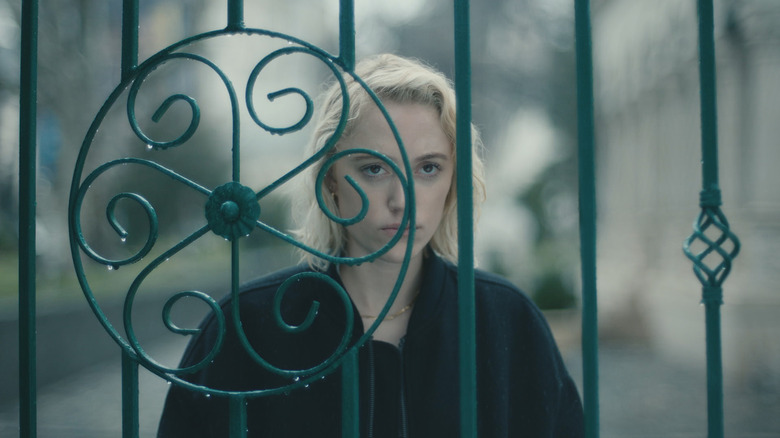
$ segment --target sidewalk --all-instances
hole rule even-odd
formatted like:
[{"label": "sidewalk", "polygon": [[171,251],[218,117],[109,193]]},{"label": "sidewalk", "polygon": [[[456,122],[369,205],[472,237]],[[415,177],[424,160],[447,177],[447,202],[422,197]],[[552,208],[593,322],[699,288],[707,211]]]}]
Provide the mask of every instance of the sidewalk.
[{"label": "sidewalk", "polygon": [[[656,356],[649,349],[603,345],[600,351],[600,421],[602,438],[689,438],[706,436],[706,379],[703,370],[687,369],[673,365]],[[69,378],[41,389],[38,400],[38,438],[104,438],[121,437],[121,402],[120,369],[118,360],[96,365]],[[725,431],[728,438],[759,438],[780,437],[780,394],[775,387],[760,390],[726,386],[725,392]],[[140,437],[154,437],[157,424],[168,385],[142,368],[140,372]],[[0,437],[18,437],[18,407],[12,406],[0,411]],[[158,345],[150,353],[161,359],[174,362],[181,353],[181,348]],[[565,358],[576,381],[581,383],[581,361],[577,353],[567,353]]]},{"label": "sidewalk", "polygon": [[[688,368],[665,360],[646,348],[602,344],[599,353],[599,370],[600,422],[601,438],[687,438],[707,436],[707,411],[706,372],[704,363],[697,369]],[[767,387],[760,390],[735,387],[726,383],[724,390],[724,410],[725,436],[732,438],[776,438],[780,436],[780,388]],[[567,364],[576,381],[581,382],[581,357],[566,357]]]},{"label": "sidewalk", "polygon": [[[121,365],[117,348],[117,360],[99,363],[68,378],[39,389],[38,398],[38,438],[118,438],[122,436],[121,429]],[[168,387],[167,383],[143,368],[139,368],[139,399],[140,437],[154,437]],[[18,406],[6,406],[4,411],[0,406],[0,437],[18,437]],[[157,345],[149,348],[149,353],[154,357],[169,363],[176,363],[182,352],[181,347],[170,348],[166,345]]]}]

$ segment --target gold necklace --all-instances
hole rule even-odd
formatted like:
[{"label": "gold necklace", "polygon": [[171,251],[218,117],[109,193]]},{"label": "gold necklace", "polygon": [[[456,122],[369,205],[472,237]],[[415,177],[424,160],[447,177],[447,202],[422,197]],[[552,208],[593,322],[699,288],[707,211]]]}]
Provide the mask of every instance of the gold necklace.
[{"label": "gold necklace", "polygon": [[[386,316],[382,321],[390,321],[398,317],[410,309],[411,309],[419,295],[419,290],[418,292],[408,305],[404,307],[399,311],[391,315]],[[365,315],[361,314],[361,317],[367,319],[376,319],[379,315],[373,316],[375,315]]]}]

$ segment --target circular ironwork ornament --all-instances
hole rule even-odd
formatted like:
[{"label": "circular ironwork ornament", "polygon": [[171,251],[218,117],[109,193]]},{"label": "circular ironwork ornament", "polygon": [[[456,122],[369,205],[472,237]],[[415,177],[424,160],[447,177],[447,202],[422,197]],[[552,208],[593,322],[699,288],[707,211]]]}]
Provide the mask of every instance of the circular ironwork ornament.
[{"label": "circular ironwork ornament", "polygon": [[[133,70],[111,93],[95,117],[82,144],[75,166],[70,193],[68,215],[71,252],[78,280],[90,306],[104,328],[120,347],[141,365],[168,381],[205,394],[252,397],[283,393],[305,386],[336,369],[351,349],[357,348],[369,339],[391,307],[405,275],[411,255],[415,213],[413,180],[402,175],[412,175],[409,161],[396,128],[385,109],[373,91],[337,58],[317,47],[291,36],[259,29],[210,31],[181,41],[157,53]],[[317,365],[307,369],[282,369],[266,361],[262,351],[255,351],[246,337],[239,319],[238,246],[241,239],[258,229],[287,243],[335,264],[358,264],[376,259],[398,243],[408,227],[409,233],[401,272],[379,317],[354,344],[350,344],[354,319],[350,297],[336,281],[321,272],[308,272],[294,276],[282,284],[275,296],[273,312],[276,325],[287,332],[306,331],[317,316],[318,302],[312,302],[306,321],[296,326],[286,323],[280,312],[282,298],[292,283],[304,277],[323,282],[340,297],[347,319],[341,342],[331,355]],[[388,243],[373,253],[359,258],[333,256],[309,247],[264,222],[259,201],[320,160],[328,159],[317,176],[317,186],[321,185],[328,168],[345,153],[332,151],[348,122],[349,100],[345,75],[361,85],[379,107],[389,124],[399,146],[403,163],[399,166],[377,151],[363,149],[351,151],[374,155],[391,166],[401,180],[406,197],[403,224]],[[286,88],[267,95],[269,102],[282,95],[296,94],[303,98],[306,107],[300,119],[289,126],[275,127],[262,121],[255,108],[253,93],[260,71],[280,57],[293,54],[310,56],[329,68],[341,88],[342,110],[338,126],[322,148],[272,183],[256,191],[242,184],[239,177],[241,103],[231,80],[218,65],[201,55],[181,51],[194,43],[241,33],[287,43],[260,59],[246,81],[245,107],[256,126],[272,134],[283,135],[300,130],[310,122],[313,114],[313,101],[306,92],[298,88]],[[133,132],[147,147],[160,153],[185,145],[201,127],[200,109],[196,100],[186,94],[174,94],[164,99],[150,119],[157,123],[175,102],[185,102],[192,114],[188,125],[178,137],[165,141],[157,140],[142,130],[136,118],[136,98],[144,82],[158,67],[170,62],[190,62],[205,66],[219,78],[230,101],[232,130],[232,180],[211,189],[153,160],[135,157],[126,157],[105,162],[84,175],[86,162],[94,145],[96,133],[120,97],[127,93],[127,120]],[[132,202],[141,207],[150,225],[145,243],[133,256],[112,260],[89,244],[83,233],[81,216],[85,196],[94,183],[101,181],[107,171],[118,166],[139,166],[168,177],[177,183],[206,196],[202,226],[174,245],[148,260],[128,288],[123,311],[123,321],[126,338],[111,324],[97,301],[84,268],[84,256],[111,269],[141,262],[158,244],[158,218],[154,205],[139,193],[123,192],[113,195],[106,207],[106,218],[120,239],[126,239],[128,234],[115,213],[119,201]],[[231,256],[231,275],[232,322],[228,322],[218,302],[206,293],[192,290],[175,292],[165,303],[162,312],[164,326],[172,333],[188,336],[197,335],[201,329],[179,327],[170,320],[171,309],[182,299],[187,298],[203,301],[215,316],[219,332],[217,340],[211,351],[197,363],[185,368],[169,368],[157,362],[142,348],[135,334],[132,315],[135,299],[148,275],[163,263],[210,232],[226,238]],[[222,345],[228,323],[233,324],[242,345],[253,359],[267,370],[290,378],[289,384],[281,387],[242,392],[226,391],[194,385],[178,376],[204,368],[214,359]],[[361,212],[353,218],[341,218],[329,210],[323,201],[321,190],[316,190],[319,206],[329,218],[344,226],[363,220],[369,201],[360,187],[351,177],[348,182],[364,200]]]},{"label": "circular ironwork ornament", "polygon": [[254,228],[255,223],[260,215],[260,207],[256,199],[256,195],[251,189],[236,182],[228,182],[214,189],[205,205],[205,215],[209,226],[214,233],[232,241],[243,236],[248,236]]}]

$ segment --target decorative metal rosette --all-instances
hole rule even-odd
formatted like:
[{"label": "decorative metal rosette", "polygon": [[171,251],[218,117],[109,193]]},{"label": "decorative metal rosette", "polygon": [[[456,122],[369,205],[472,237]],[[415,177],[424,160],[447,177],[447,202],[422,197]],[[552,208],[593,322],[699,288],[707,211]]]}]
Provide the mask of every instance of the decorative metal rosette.
[{"label": "decorative metal rosette", "polygon": [[260,207],[257,201],[256,194],[251,189],[236,182],[229,182],[218,187],[211,193],[205,206],[205,213],[209,226],[214,233],[231,241],[244,236],[248,236],[255,227],[256,222],[260,215]]}]

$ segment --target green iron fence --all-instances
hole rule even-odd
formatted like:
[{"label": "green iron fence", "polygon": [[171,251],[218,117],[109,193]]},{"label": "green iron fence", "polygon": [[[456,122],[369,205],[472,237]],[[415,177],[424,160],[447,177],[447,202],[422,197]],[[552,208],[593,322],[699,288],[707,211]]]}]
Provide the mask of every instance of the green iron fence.
[{"label": "green iron fence", "polygon": [[[231,34],[248,34],[282,40],[291,44],[262,59],[255,71],[279,56],[291,53],[308,54],[326,65],[343,85],[342,75],[354,75],[355,51],[354,1],[340,0],[339,52],[337,56],[290,35],[244,27],[242,0],[227,0],[228,20],[226,28],[189,37],[138,63],[139,0],[124,0],[122,37],[121,80],[96,117],[84,141],[74,171],[68,215],[72,253],[78,277],[90,306],[107,332],[119,345],[122,357],[123,437],[138,437],[138,373],[140,365],[164,379],[200,392],[229,398],[231,437],[245,436],[246,424],[245,399],[270,395],[304,385],[319,376],[340,368],[345,398],[342,408],[344,436],[358,436],[356,346],[343,346],[317,368],[304,371],[277,370],[298,379],[288,387],[250,393],[221,391],[194,386],[178,377],[182,370],[167,368],[150,359],[135,337],[131,319],[134,296],[144,279],[161,263],[212,230],[231,242],[231,291],[237,293],[240,238],[256,227],[300,247],[293,239],[262,223],[256,201],[269,194],[317,158],[313,157],[258,193],[241,184],[238,97],[229,78],[214,63],[201,56],[183,51],[192,43]],[[230,96],[233,120],[231,179],[212,191],[155,162],[132,157],[107,162],[85,176],[81,175],[91,144],[103,118],[121,94],[128,90],[128,121],[138,137],[155,149],[171,148],[186,141],[198,126],[199,106],[186,95],[172,95],[158,108],[157,119],[175,102],[186,102],[193,113],[190,125],[181,136],[170,142],[153,141],[138,126],[133,109],[134,97],[146,76],[158,66],[175,59],[203,64],[218,74]],[[90,247],[81,232],[80,211],[84,196],[91,184],[108,170],[121,165],[135,165],[153,169],[207,196],[207,224],[150,262],[133,282],[127,297],[123,320],[127,339],[110,324],[94,298],[81,263],[82,255],[111,268],[137,263],[157,241],[157,219],[154,209],[144,198],[131,192],[113,196],[107,208],[108,220],[121,237],[124,231],[114,216],[114,207],[119,200],[133,200],[145,210],[150,226],[146,244],[136,255],[123,259],[108,259]],[[740,246],[721,210],[717,173],[717,138],[712,0],[699,0],[699,18],[703,175],[704,184],[700,204],[702,212],[694,224],[694,233],[684,243],[684,252],[694,263],[694,272],[703,285],[703,300],[706,309],[709,437],[723,437],[723,406],[719,311],[723,283]],[[20,112],[20,197],[19,278],[20,432],[22,437],[36,437],[36,283],[35,260],[36,172],[37,0],[22,0],[22,46]],[[599,436],[597,296],[596,291],[596,210],[593,87],[589,0],[574,1],[577,63],[580,218],[583,312],[582,333],[585,427],[588,438]],[[469,1],[454,0],[455,77],[458,111],[457,180],[459,228],[459,284],[461,428],[463,436],[477,437],[476,408],[474,278],[470,170],[470,134],[471,112]],[[166,325],[174,332],[192,334],[170,322],[170,308],[183,296],[198,298],[216,310],[216,301],[200,292],[181,292],[168,301],[165,308]],[[307,124],[311,115],[309,111],[297,125],[277,130],[281,134]],[[278,93],[295,93],[305,98],[308,108],[312,100],[300,89],[287,89]],[[252,113],[251,91],[254,75],[248,80],[247,106]],[[407,220],[414,221],[414,202],[410,202],[406,212]],[[405,186],[406,195],[413,201],[412,179]],[[387,313],[397,291],[397,286],[379,318]],[[242,214],[248,227],[234,226]],[[360,345],[373,333],[374,326],[358,341]],[[252,117],[259,126],[273,131],[256,117]],[[696,244],[703,244],[704,250],[695,251]]]}]

